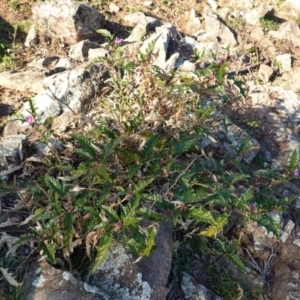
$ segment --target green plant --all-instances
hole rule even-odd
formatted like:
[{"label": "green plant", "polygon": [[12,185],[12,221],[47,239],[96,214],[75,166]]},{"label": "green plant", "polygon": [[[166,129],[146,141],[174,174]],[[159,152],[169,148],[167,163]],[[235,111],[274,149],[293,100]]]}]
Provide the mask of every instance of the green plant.
[{"label": "green plant", "polygon": [[272,30],[278,30],[279,24],[275,22],[273,18],[268,16],[265,16],[259,19],[260,23],[264,29],[265,30],[269,31]]},{"label": "green plant", "polygon": [[[210,245],[215,245],[210,254],[230,258],[240,269],[245,269],[236,252],[240,244],[234,238],[223,233],[225,226],[230,224],[232,212],[239,213],[245,220],[253,219],[276,233],[278,229],[267,213],[276,207],[281,210],[291,199],[278,199],[272,192],[273,186],[284,179],[281,174],[268,170],[250,171],[240,160],[241,156],[251,150],[249,139],[244,139],[239,145],[231,146],[235,155],[223,161],[204,155],[198,140],[204,137],[215,140],[206,123],[212,112],[219,111],[219,104],[243,99],[242,82],[234,81],[240,93],[232,96],[229,79],[233,79],[226,73],[227,59],[214,56],[205,58],[206,62],[190,78],[178,72],[169,74],[151,63],[155,57],[154,42],[150,43],[146,53],[139,52],[139,60],[130,60],[128,54],[112,43],[114,37],[107,32],[110,54],[107,59],[98,59],[86,67],[86,71],[99,63],[108,75],[104,80],[105,88],[95,106],[99,114],[99,119],[89,133],[70,134],[67,142],[72,145],[70,159],[53,151],[52,156],[43,158],[43,167],[39,167],[45,175],[33,178],[34,184],[27,188],[28,197],[33,201],[29,218],[30,232],[18,239],[17,245],[22,245],[30,240],[37,244],[37,250],[48,258],[54,265],[59,256],[68,261],[73,269],[71,256],[85,247],[84,265],[77,268],[86,273],[95,271],[105,258],[114,240],[118,241],[138,256],[149,256],[155,245],[155,236],[160,222],[171,218],[178,232],[178,251],[173,255],[179,259],[173,268],[173,282],[178,282],[178,266],[187,265],[190,260],[189,242],[200,237],[205,241],[202,251],[208,251]],[[32,100],[29,100],[28,116],[20,118],[36,128],[37,111]],[[200,64],[205,54],[195,53],[195,58]],[[223,117],[223,125],[228,132],[227,117]],[[184,253],[185,259],[178,258],[178,253]]]}]

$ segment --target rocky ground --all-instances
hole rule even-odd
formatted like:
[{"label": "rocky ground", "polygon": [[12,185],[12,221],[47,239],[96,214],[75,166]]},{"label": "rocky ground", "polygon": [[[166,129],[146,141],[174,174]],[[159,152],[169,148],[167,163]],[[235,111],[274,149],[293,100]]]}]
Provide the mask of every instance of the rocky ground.
[{"label": "rocky ground", "polygon": [[[85,1],[88,5],[99,12],[89,11],[89,24],[96,24],[122,40],[122,45],[129,48],[128,60],[136,59],[136,49],[146,49],[153,37],[157,38],[155,64],[168,73],[181,68],[185,72],[193,72],[204,67],[196,64],[193,54],[203,51],[214,56],[217,63],[226,64],[227,79],[235,75],[236,83],[228,79],[225,84],[226,95],[220,108],[227,121],[227,130],[222,129],[222,119],[215,115],[206,122],[216,142],[201,140],[200,145],[207,157],[217,157],[221,160],[232,156],[230,145],[237,145],[245,138],[249,139],[249,149],[240,158],[245,168],[254,172],[260,168],[268,168],[282,173],[282,166],[291,163],[291,155],[300,151],[299,121],[300,117],[299,95],[300,91],[300,5],[299,1],[225,1],[120,1],[113,2],[103,1]],[[244,223],[238,213],[224,229],[224,234],[230,234],[237,237],[241,244],[239,254],[248,269],[243,273],[232,264],[226,255],[216,255],[213,251],[205,253],[198,251],[197,245],[190,245],[185,249],[176,246],[172,224],[166,222],[161,227],[156,241],[157,247],[152,256],[135,263],[136,257],[126,254],[121,245],[114,245],[107,260],[96,273],[85,284],[77,274],[66,272],[63,267],[53,268],[44,261],[41,265],[41,275],[35,274],[35,263],[28,269],[26,281],[31,286],[32,277],[36,277],[34,289],[30,288],[26,299],[149,299],[222,299],[218,295],[226,299],[300,299],[299,278],[300,267],[299,260],[299,194],[300,190],[299,165],[297,160],[286,177],[287,181],[274,184],[271,190],[280,200],[290,196],[294,201],[282,212],[277,210],[276,204],[271,203],[269,212],[280,227],[280,234],[275,238],[267,224],[259,227],[255,221]],[[38,140],[38,134],[27,125],[18,121],[6,123],[7,118],[17,112],[25,117],[28,111],[28,98],[33,97],[39,109],[37,120],[41,123],[49,118],[53,121],[50,128],[56,137],[64,137],[71,130],[78,131],[81,125],[88,131],[87,120],[92,119],[93,102],[88,100],[97,98],[100,83],[106,72],[95,63],[95,69],[86,69],[93,58],[108,55],[106,39],[84,24],[72,33],[72,20],[61,17],[50,22],[46,33],[42,16],[44,12],[35,1],[0,0],[0,70],[0,127],[2,138],[0,145],[0,161],[2,176],[9,176],[22,168],[21,163],[31,164],[18,178],[39,173],[32,166],[40,159],[38,154],[46,152],[47,146]],[[14,231],[23,232],[13,229],[28,217],[28,211],[11,210],[6,206],[11,199],[5,192],[5,188],[1,188],[1,234],[0,245],[12,245]],[[273,183],[266,175],[265,181],[253,182],[253,188],[262,190]],[[24,148],[24,140],[41,144],[33,149]],[[239,95],[238,82],[243,82],[244,96],[235,101]],[[61,105],[64,92],[71,95],[67,104]],[[160,115],[164,115],[165,105],[157,106]],[[182,258],[190,252],[194,253],[189,262]],[[181,267],[179,281],[173,266]],[[266,192],[262,201],[273,201]],[[7,275],[3,276],[14,285],[13,278]],[[31,24],[35,24],[38,34],[31,29]],[[70,290],[68,296],[63,296],[65,290]],[[166,26],[167,22],[177,27]],[[174,248],[179,251],[174,257]],[[59,288],[56,282],[60,275]],[[253,202],[253,210],[258,209]],[[0,267],[5,264],[0,259]]]}]

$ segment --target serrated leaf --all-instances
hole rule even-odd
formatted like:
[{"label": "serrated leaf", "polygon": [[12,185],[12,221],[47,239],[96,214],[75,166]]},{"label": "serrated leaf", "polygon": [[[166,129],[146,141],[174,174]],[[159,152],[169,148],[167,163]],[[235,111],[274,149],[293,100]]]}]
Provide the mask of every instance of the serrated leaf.
[{"label": "serrated leaf", "polygon": [[156,221],[154,222],[160,221],[164,221],[167,219],[159,215],[153,211],[145,207],[143,207],[139,209],[138,208],[137,213],[139,216],[140,214],[142,218],[151,221]]},{"label": "serrated leaf", "polygon": [[64,220],[63,219],[64,231],[64,237],[65,245],[66,245],[68,249],[71,244],[74,236],[75,230],[74,232],[73,221],[73,212],[72,214],[71,212],[66,214]]},{"label": "serrated leaf", "polygon": [[148,236],[145,248],[139,253],[140,256],[144,256],[148,257],[150,255],[151,251],[154,248],[155,244],[155,240],[156,232],[155,228],[151,227],[147,229]]},{"label": "serrated leaf", "polygon": [[201,222],[210,224],[214,224],[215,222],[215,220],[210,211],[205,211],[201,209],[203,208],[190,208],[186,210],[185,214],[186,218],[191,218],[195,220],[197,222]]},{"label": "serrated leaf", "polygon": [[153,154],[153,149],[158,142],[158,137],[157,135],[153,135],[145,144],[142,150],[143,151],[140,151],[142,157],[145,158],[143,157],[147,157],[152,154]]},{"label": "serrated leaf", "polygon": [[153,176],[147,179],[141,180],[136,184],[136,186],[134,188],[133,194],[137,194],[143,191],[144,191],[144,189],[154,181],[155,177],[156,176]]},{"label": "serrated leaf", "polygon": [[80,155],[81,155],[86,158],[91,159],[96,159],[96,149],[99,149],[93,145],[90,139],[81,135],[71,134],[70,136],[75,140],[79,142],[79,144],[84,148],[82,149],[75,149],[74,151]]},{"label": "serrated leaf", "polygon": [[33,217],[33,222],[41,221],[46,220],[55,219],[53,218],[57,217],[57,213],[55,212],[43,212],[45,213],[41,213]]},{"label": "serrated leaf", "polygon": [[112,181],[109,174],[106,169],[104,165],[100,165],[97,169],[97,173],[104,182],[102,183],[112,182]]},{"label": "serrated leaf", "polygon": [[56,192],[57,193],[61,196],[63,196],[67,194],[67,190],[64,184],[65,183],[63,183],[56,179],[47,175],[45,175],[45,181],[49,188]]},{"label": "serrated leaf", "polygon": [[230,255],[229,253],[229,257],[231,260],[241,271],[246,272],[247,272],[247,270],[243,262],[237,254],[235,254],[231,253]]},{"label": "serrated leaf", "polygon": [[111,207],[104,205],[102,205],[101,208],[105,211],[106,215],[108,218],[110,222],[118,222],[120,219],[118,215],[115,210]]},{"label": "serrated leaf", "polygon": [[136,212],[136,208],[137,208],[140,202],[141,196],[142,195],[136,195],[132,196],[129,202],[125,207],[123,205],[119,206],[121,207],[121,218],[123,221],[124,223],[126,220],[126,218],[130,218],[134,217]]},{"label": "serrated leaf", "polygon": [[298,151],[296,148],[291,155],[289,161],[289,168],[290,170],[294,170],[298,168]]},{"label": "serrated leaf", "polygon": [[253,188],[249,188],[240,196],[240,200],[245,204],[249,203],[253,198],[253,192],[254,192]]},{"label": "serrated leaf", "polygon": [[208,237],[216,237],[216,236],[219,232],[223,230],[223,227],[227,224],[228,220],[227,217],[220,217],[219,219],[215,221],[215,223],[211,225],[205,230],[200,232],[200,235]]},{"label": "serrated leaf", "polygon": [[23,284],[18,282],[17,282],[15,278],[12,275],[12,273],[8,273],[8,268],[4,268],[0,267],[0,271],[1,271],[4,277],[8,282],[10,284],[14,286],[19,286]]},{"label": "serrated leaf", "polygon": [[55,256],[56,250],[55,251],[56,245],[52,243],[50,244],[46,244],[45,242],[41,242],[39,245],[40,250],[42,250],[47,257],[51,263],[51,264],[55,264],[56,262]]},{"label": "serrated leaf", "polygon": [[198,138],[194,138],[186,141],[179,141],[173,142],[174,146],[175,146],[172,152],[173,155],[178,156],[192,149],[195,145],[195,144],[199,142],[199,140]]},{"label": "serrated leaf", "polygon": [[128,171],[127,180],[130,181],[137,173],[140,168],[140,166],[138,165],[133,165],[129,167]]},{"label": "serrated leaf", "polygon": [[110,249],[112,241],[112,236],[110,233],[101,236],[99,241],[99,245],[95,247],[96,249],[96,255],[92,269],[92,273],[94,273],[103,261],[106,259],[109,248]]}]

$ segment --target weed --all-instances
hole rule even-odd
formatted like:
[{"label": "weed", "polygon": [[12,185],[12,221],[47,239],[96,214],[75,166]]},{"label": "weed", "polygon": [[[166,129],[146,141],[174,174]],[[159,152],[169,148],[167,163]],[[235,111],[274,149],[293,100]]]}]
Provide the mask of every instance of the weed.
[{"label": "weed", "polygon": [[278,23],[276,23],[272,17],[265,16],[265,17],[260,18],[260,20],[259,20],[261,25],[265,31],[278,30],[279,26]]},{"label": "weed", "polygon": [[[178,72],[168,74],[158,67],[152,65],[155,41],[151,43],[145,53],[139,52],[139,60],[131,61],[110,33],[103,32],[109,42],[110,56],[92,63],[101,65],[108,75],[104,82],[105,88],[95,106],[98,112],[98,120],[90,132],[71,134],[66,141],[72,145],[71,159],[52,150],[52,155],[44,158],[36,176],[30,179],[35,183],[26,189],[26,194],[33,202],[29,218],[30,231],[18,239],[18,245],[22,245],[30,240],[36,245],[35,249],[47,257],[53,265],[59,256],[68,261],[70,269],[82,270],[83,276],[95,271],[105,259],[113,241],[118,241],[138,256],[149,256],[155,245],[155,236],[160,222],[170,217],[179,232],[173,268],[173,282],[178,282],[178,268],[188,265],[191,260],[188,243],[195,238],[204,238],[203,251],[230,259],[241,269],[246,269],[236,253],[240,243],[224,235],[223,230],[230,222],[232,211],[237,212],[246,219],[252,218],[276,234],[278,229],[267,213],[274,208],[274,202],[280,210],[292,199],[277,199],[272,192],[272,186],[283,179],[282,175],[265,169],[252,172],[239,161],[239,157],[250,149],[249,138],[232,148],[237,154],[224,162],[204,155],[198,140],[204,137],[214,139],[206,123],[212,112],[218,111],[220,103],[228,103],[244,98],[242,85],[233,79],[240,93],[232,98],[231,87],[228,82],[226,57],[208,56],[205,64],[196,71],[193,77],[187,77]],[[38,113],[31,99],[28,115],[20,118],[38,130]],[[287,170],[294,169],[299,156],[293,155]],[[82,253],[83,248],[85,253],[81,262],[70,258],[75,253]],[[194,59],[201,64],[204,54],[195,53]],[[231,281],[226,274],[222,283],[227,284]],[[51,133],[45,137],[40,138],[51,139]],[[261,187],[264,178],[268,182]],[[89,64],[85,71],[94,66]],[[257,206],[254,212],[253,203]]]}]

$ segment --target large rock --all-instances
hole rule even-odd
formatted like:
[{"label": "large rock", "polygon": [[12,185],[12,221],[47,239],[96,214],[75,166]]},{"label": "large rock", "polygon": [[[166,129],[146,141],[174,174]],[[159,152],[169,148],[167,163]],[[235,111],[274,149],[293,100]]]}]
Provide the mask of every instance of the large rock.
[{"label": "large rock", "polygon": [[208,10],[205,17],[205,31],[215,36],[215,39],[219,38],[221,44],[226,44],[224,45],[229,46],[234,47],[238,45],[238,43],[235,35],[227,25],[222,21],[218,15],[213,12],[209,10]]},{"label": "large rock", "polygon": [[75,278],[71,273],[54,268],[44,261],[39,264],[39,268],[38,268],[27,273],[25,281],[27,282],[27,286],[29,286],[29,292],[24,299],[27,300],[75,300],[108,300],[110,299],[105,293],[98,289],[80,281]]},{"label": "large rock", "polygon": [[157,247],[153,251],[148,258],[143,258],[138,263],[134,263],[135,257],[127,252],[119,243],[115,243],[109,252],[107,258],[90,279],[89,283],[103,291],[111,297],[110,299],[145,300],[151,300],[166,299],[169,290],[166,287],[169,274],[171,269],[172,257],[172,233],[173,229],[172,222],[168,221],[161,224],[155,241]]},{"label": "large rock", "polygon": [[181,287],[183,291],[185,300],[222,300],[222,299],[204,286],[198,283],[193,277],[186,273],[184,271],[181,284]]},{"label": "large rock", "polygon": [[103,26],[104,16],[95,9],[92,8],[85,4],[71,0],[52,0],[43,2],[37,1],[32,8],[32,19],[39,32],[39,35],[46,35],[53,39],[57,39],[68,44],[72,44],[82,40],[91,38],[96,36],[99,34],[95,31]]}]

